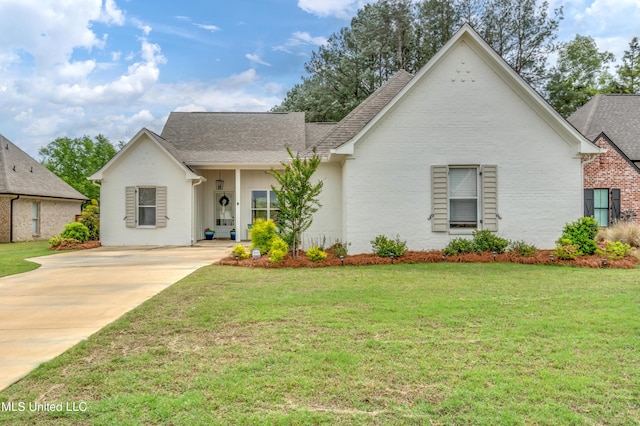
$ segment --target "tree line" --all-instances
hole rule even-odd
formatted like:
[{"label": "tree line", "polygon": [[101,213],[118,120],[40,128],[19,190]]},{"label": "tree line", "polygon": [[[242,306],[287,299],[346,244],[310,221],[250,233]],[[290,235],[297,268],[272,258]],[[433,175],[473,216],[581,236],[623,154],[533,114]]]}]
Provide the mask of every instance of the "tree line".
[{"label": "tree line", "polygon": [[[327,43],[316,50],[305,64],[306,76],[288,92],[281,104],[273,108],[274,111],[305,111],[308,121],[339,121],[400,69],[415,73],[433,57],[464,23],[469,23],[510,66],[540,93],[565,117],[598,93],[639,93],[640,51],[637,38],[633,39],[615,76],[607,68],[615,60],[611,53],[598,51],[594,39],[578,35],[572,42],[557,43],[557,32],[564,13],[561,7],[551,11],[548,1],[524,0],[379,0],[360,9],[349,25],[330,36]],[[546,59],[554,52],[558,52],[557,65],[549,67]]]}]

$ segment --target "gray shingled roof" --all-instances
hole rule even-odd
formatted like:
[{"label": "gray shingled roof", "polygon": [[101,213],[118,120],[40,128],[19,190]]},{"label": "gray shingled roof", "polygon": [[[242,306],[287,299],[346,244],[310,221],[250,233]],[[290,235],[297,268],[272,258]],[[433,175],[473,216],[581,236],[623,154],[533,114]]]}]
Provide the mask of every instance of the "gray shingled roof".
[{"label": "gray shingled roof", "polygon": [[603,132],[611,139],[620,150],[633,161],[640,161],[640,95],[626,95],[608,94],[606,95],[597,95],[570,116],[567,120],[588,139],[592,141]]},{"label": "gray shingled roof", "polygon": [[178,153],[177,157],[186,164],[219,163],[278,163],[287,159],[285,147],[289,147],[294,153],[304,151],[306,147],[306,138],[304,113],[251,113],[199,112],[172,112],[169,117],[160,136],[172,145]]},{"label": "gray shingled roof", "polygon": [[84,200],[88,199],[66,183],[3,136],[0,134],[0,194],[14,194]]},{"label": "gray shingled roof", "polygon": [[414,76],[402,69],[386,82],[345,117],[323,138],[314,146],[317,154],[322,157],[327,157],[330,150],[335,148],[347,142],[359,133],[409,82]]}]

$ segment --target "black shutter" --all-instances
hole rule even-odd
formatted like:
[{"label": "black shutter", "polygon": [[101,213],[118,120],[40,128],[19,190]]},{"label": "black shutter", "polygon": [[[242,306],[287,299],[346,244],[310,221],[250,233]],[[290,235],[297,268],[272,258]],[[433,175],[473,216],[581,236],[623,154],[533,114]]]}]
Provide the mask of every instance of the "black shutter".
[{"label": "black shutter", "polygon": [[612,189],[611,192],[611,209],[612,219],[613,221],[621,219],[620,218],[621,214],[620,193],[620,189]]},{"label": "black shutter", "polygon": [[592,189],[584,189],[584,216],[587,217],[594,216],[594,190]]}]

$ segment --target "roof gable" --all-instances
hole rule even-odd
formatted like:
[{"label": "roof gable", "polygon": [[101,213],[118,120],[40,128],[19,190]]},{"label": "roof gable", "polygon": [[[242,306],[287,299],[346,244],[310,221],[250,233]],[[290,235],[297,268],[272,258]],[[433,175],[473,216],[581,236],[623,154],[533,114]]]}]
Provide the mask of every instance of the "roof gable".
[{"label": "roof gable", "polygon": [[597,95],[570,116],[567,120],[589,140],[596,140],[603,131],[611,140],[615,141],[616,147],[623,151],[625,155],[635,161],[640,161],[640,95],[626,94],[602,94]]},{"label": "roof gable", "polygon": [[80,200],[87,200],[87,198],[19,148],[0,134],[0,193],[69,199]]},{"label": "roof gable", "polygon": [[[450,54],[463,45],[471,49],[500,79],[509,89],[515,93],[567,143],[575,149],[576,154],[599,153],[600,149],[583,136],[563,118],[490,47],[469,24],[465,24],[439,52],[410,80],[388,104],[349,141],[332,150],[336,154],[353,154],[355,145],[369,131],[392,110],[410,93],[418,86],[423,79],[428,78],[436,71],[439,64],[443,62]],[[469,72],[462,64],[457,71],[459,74],[456,78],[463,82],[469,77],[464,74]],[[429,93],[424,93],[427,98]]]},{"label": "roof gable", "polygon": [[188,179],[198,180],[203,178],[197,175],[183,163],[177,150],[167,141],[155,133],[145,128],[142,128],[112,159],[99,170],[88,178],[89,180],[96,181],[101,181],[105,172],[106,172],[113,167],[136,145],[142,140],[146,138],[155,143],[163,153],[169,157],[177,166],[185,172],[185,178]]}]

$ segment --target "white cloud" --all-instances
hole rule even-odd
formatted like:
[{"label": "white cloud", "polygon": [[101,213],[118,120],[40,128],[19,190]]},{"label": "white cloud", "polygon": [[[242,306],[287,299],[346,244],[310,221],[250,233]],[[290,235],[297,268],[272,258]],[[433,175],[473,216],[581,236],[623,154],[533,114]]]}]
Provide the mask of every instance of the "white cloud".
[{"label": "white cloud", "polygon": [[245,57],[252,62],[258,63],[267,66],[271,66],[271,64],[262,60],[258,55],[252,54],[246,54]]},{"label": "white cloud", "polygon": [[210,25],[204,24],[193,23],[193,25],[199,28],[207,30],[213,32],[219,31],[220,29],[220,28],[214,25]]},{"label": "white cloud", "polygon": [[123,12],[117,8],[114,0],[105,0],[104,8],[101,13],[99,20],[106,23],[112,23],[118,25],[124,25],[125,18]]},{"label": "white cloud", "polygon": [[348,19],[355,15],[358,9],[367,3],[371,3],[373,0],[298,0],[298,7],[307,12],[322,17],[335,16],[342,19]]}]

